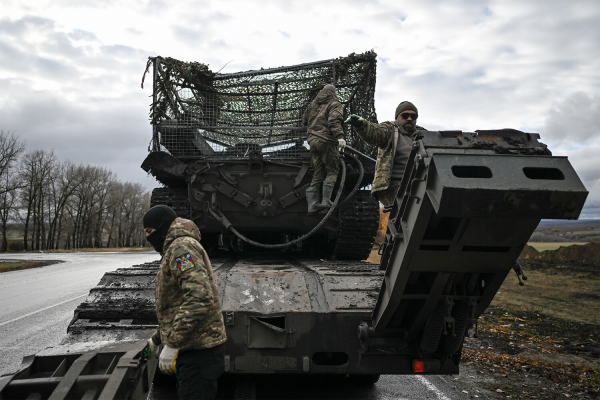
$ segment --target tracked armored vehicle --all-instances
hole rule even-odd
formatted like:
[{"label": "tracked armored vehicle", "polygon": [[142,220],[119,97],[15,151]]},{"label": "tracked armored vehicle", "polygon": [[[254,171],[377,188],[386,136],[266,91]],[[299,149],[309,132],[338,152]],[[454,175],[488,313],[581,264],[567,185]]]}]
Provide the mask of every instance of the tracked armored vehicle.
[{"label": "tracked armored vehicle", "polygon": [[[303,151],[296,129],[289,143],[270,154],[245,137],[242,146],[210,135],[215,120],[200,121],[187,131],[187,154],[179,154],[167,126],[180,126],[179,120],[167,123],[154,113],[152,151],[144,164],[166,187],[155,193],[154,203],[165,202],[209,232],[206,247],[232,249],[211,255],[227,330],[225,363],[227,374],[348,374],[365,383],[374,383],[381,374],[458,374],[463,341],[511,271],[516,273],[515,285],[526,278],[516,260],[541,219],[577,219],[588,194],[566,157],[553,157],[537,134],[506,130],[468,132],[454,131],[424,132],[414,142],[398,198],[391,211],[385,242],[379,250],[382,257],[379,265],[344,258],[338,247],[344,240],[345,207],[351,203],[359,217],[366,204],[347,199],[364,195],[357,189],[371,170],[349,157],[336,196],[338,205],[327,214],[307,221],[301,189],[310,172],[299,156]],[[17,373],[0,378],[0,399],[24,398],[36,393],[43,399],[118,398],[145,398],[157,360],[142,361],[139,354],[156,326],[153,279],[159,266],[157,262],[107,273],[76,310],[63,345],[26,359]],[[258,90],[263,71],[247,73],[247,93],[270,93],[272,100],[280,89]],[[154,108],[184,100],[181,93],[162,99],[155,91]],[[332,258],[318,257],[306,249],[319,244],[309,241],[314,236],[327,243],[318,251]],[[308,65],[327,65],[329,73],[339,71],[332,60],[289,68],[300,71]],[[222,155],[211,154],[204,144],[214,150],[215,140],[223,141]],[[227,110],[226,100],[216,96],[211,102]],[[255,114],[246,109],[240,114],[250,118]],[[286,150],[295,154],[285,159]],[[309,74],[298,79],[313,79]]]},{"label": "tracked armored vehicle", "polygon": [[[345,178],[338,181],[339,204],[333,213],[308,217],[305,193],[312,176],[306,128],[300,123],[304,110],[326,83],[335,83],[337,95],[344,108],[344,114],[357,113],[376,123],[374,96],[376,56],[372,51],[362,54],[295,66],[227,74],[214,74],[203,64],[182,62],[168,58],[156,57],[149,61],[154,79],[151,115],[153,130],[151,152],[141,166],[166,187],[153,190],[152,204],[168,204],[181,216],[195,221],[202,233],[204,247],[211,249],[221,245],[241,252],[249,244],[266,249],[286,249],[291,252],[305,253],[308,249],[313,256],[351,260],[366,259],[371,251],[379,220],[379,203],[370,196],[368,190],[358,190],[372,182],[375,163],[367,158],[344,155],[340,160],[347,171]],[[373,158],[377,149],[367,145],[346,126],[348,144]]]}]

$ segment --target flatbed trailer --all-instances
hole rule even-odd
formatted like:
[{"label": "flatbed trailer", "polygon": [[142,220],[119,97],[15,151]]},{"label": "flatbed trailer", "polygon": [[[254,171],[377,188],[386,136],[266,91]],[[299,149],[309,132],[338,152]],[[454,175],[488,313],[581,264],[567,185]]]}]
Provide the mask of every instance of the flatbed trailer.
[{"label": "flatbed trailer", "polygon": [[[523,284],[524,274],[516,260],[541,219],[578,219],[588,193],[566,157],[554,157],[537,135],[509,129],[488,131],[422,131],[414,142],[397,200],[391,208],[385,241],[379,249],[380,265],[351,260],[365,258],[373,240],[377,211],[365,190],[357,190],[375,169],[346,157],[340,166],[351,171],[349,189],[339,185],[336,201],[345,198],[325,216],[306,217],[305,191],[310,177],[307,149],[299,136],[301,110],[321,88],[323,78],[337,80],[348,112],[365,111],[374,123],[375,53],[310,64],[220,76],[211,73],[201,64],[187,65],[153,57],[154,78],[163,77],[154,87],[152,151],[142,166],[168,187],[155,191],[154,202],[172,205],[180,216],[191,218],[210,239],[206,244],[214,250],[230,238],[228,255],[211,253],[228,338],[225,354],[225,374],[320,374],[351,375],[357,383],[373,384],[381,374],[458,374],[464,338],[487,307],[510,272],[516,272],[515,284]],[[158,325],[153,300],[158,262],[108,272],[77,308],[62,345],[25,358],[18,372],[0,377],[0,399],[146,399],[156,372],[157,359],[143,360],[140,353]],[[298,243],[282,251],[239,245],[235,238],[260,234],[267,230],[269,240],[285,238]],[[304,242],[297,237],[320,227],[319,218],[331,218],[315,236]],[[375,149],[364,145],[355,133],[350,136],[352,146],[372,155]],[[322,257],[306,251],[332,240],[323,246]],[[281,136],[274,151],[271,146],[274,134]],[[179,67],[179,79],[171,74]],[[190,78],[189,71],[201,71]]]},{"label": "flatbed trailer", "polygon": [[[351,374],[367,383],[376,381],[380,374],[458,374],[464,336],[490,303],[511,270],[516,272],[515,284],[523,282],[517,258],[541,219],[577,219],[588,194],[566,157],[552,157],[535,135],[511,130],[472,132],[426,132],[415,142],[399,197],[392,209],[380,265],[363,262],[295,258],[292,254],[260,253],[212,258],[228,336],[225,357],[226,374]],[[156,367],[156,359],[144,362],[139,355],[157,324],[154,312],[154,279],[159,263],[150,263],[107,273],[76,310],[64,343],[50,353],[26,358],[19,372],[0,378],[0,399],[70,399],[145,398]]]}]

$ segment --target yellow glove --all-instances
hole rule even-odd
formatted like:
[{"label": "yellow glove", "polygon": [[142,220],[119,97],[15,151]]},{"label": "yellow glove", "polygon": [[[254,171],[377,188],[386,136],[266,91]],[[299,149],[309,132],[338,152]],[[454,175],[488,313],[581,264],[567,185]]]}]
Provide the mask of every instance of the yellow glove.
[{"label": "yellow glove", "polygon": [[173,348],[165,344],[159,357],[159,369],[165,374],[170,375],[176,373],[176,361],[178,354],[179,348]]}]

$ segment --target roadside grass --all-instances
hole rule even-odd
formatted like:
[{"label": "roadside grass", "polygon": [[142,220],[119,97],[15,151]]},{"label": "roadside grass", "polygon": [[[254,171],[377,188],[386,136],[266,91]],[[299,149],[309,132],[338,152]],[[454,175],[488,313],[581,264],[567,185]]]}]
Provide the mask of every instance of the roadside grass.
[{"label": "roadside grass", "polygon": [[549,263],[539,260],[519,260],[528,278],[522,288],[513,272],[509,274],[490,306],[479,319],[479,337],[466,339],[463,357],[466,363],[476,365],[482,373],[494,378],[492,383],[483,385],[504,396],[509,395],[519,398],[561,399],[568,398],[600,399],[600,268],[591,263],[575,262]]},{"label": "roadside grass", "polygon": [[149,247],[125,247],[121,248],[87,248],[67,250],[45,250],[44,253],[71,253],[92,252],[124,252],[147,251],[153,251],[153,249]]},{"label": "roadside grass", "polygon": [[48,263],[36,261],[25,261],[21,262],[0,262],[0,273],[24,269],[40,267],[48,265]]},{"label": "roadside grass", "polygon": [[600,325],[600,269],[593,264],[574,262],[565,262],[553,264],[547,263],[540,260],[519,260],[528,279],[523,286],[519,286],[517,278],[514,273],[510,273],[491,304],[523,310],[536,310],[552,316],[576,322],[596,324]]},{"label": "roadside grass", "polygon": [[533,247],[538,251],[555,250],[559,248],[560,247],[564,247],[574,245],[584,245],[588,243],[589,242],[528,242],[528,246],[529,245]]}]

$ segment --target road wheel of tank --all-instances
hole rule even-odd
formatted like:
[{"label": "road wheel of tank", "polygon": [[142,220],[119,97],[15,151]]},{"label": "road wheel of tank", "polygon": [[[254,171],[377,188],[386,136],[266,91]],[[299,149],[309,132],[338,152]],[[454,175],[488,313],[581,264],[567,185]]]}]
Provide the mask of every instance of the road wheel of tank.
[{"label": "road wheel of tank", "polygon": [[334,251],[335,258],[339,260],[363,260],[367,258],[372,250],[373,245],[379,224],[380,215],[379,210],[379,202],[371,196],[369,191],[365,190],[361,190],[356,193],[347,203],[341,206],[340,213],[340,226]]},{"label": "road wheel of tank", "polygon": [[151,207],[158,205],[166,205],[172,208],[176,213],[178,217],[186,218],[190,219],[190,208],[188,198],[188,190],[185,188],[157,188],[153,190],[151,197]]},{"label": "road wheel of tank", "polygon": [[350,375],[350,379],[352,383],[353,384],[359,386],[370,386],[378,382],[379,378],[380,378],[380,374],[366,374],[364,375]]}]

